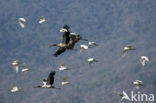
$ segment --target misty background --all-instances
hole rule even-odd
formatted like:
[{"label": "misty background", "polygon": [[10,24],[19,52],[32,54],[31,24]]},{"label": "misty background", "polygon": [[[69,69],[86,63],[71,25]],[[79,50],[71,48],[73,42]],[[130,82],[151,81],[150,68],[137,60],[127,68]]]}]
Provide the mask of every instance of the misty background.
[{"label": "misty background", "polygon": [[[0,103],[120,103],[121,97],[116,94],[113,94],[112,91],[117,91],[122,92],[123,90],[130,95],[130,91],[137,91],[131,82],[137,79],[144,81],[144,85],[139,90],[141,93],[156,94],[156,38],[156,0],[1,0],[0,3],[0,80]],[[74,32],[91,41],[96,42],[99,46],[80,52],[78,51],[67,51],[55,58],[53,55],[57,48],[49,48],[49,45],[55,43],[60,43],[62,35],[59,30],[65,24],[70,25],[70,31]],[[49,89],[37,89],[33,87],[41,83],[42,80],[47,77],[51,70],[56,70],[55,80],[54,85],[62,88],[61,90]],[[30,70],[27,74],[23,74],[20,66],[20,72],[16,74],[11,63],[15,60],[25,62]],[[137,51],[130,51],[124,58],[121,56],[123,48],[128,45],[132,45]],[[21,93],[11,93],[10,91],[14,82],[16,82],[18,87],[25,91]],[[139,60],[142,55],[148,56],[150,60],[143,68]],[[69,71],[58,71],[59,65],[64,63],[73,69]],[[96,58],[99,62],[97,63],[93,63],[92,68],[89,68],[87,59],[91,57]],[[18,18],[21,17],[26,18],[25,28],[23,30],[18,23]],[[62,86],[61,82],[64,76],[67,76],[68,81],[70,81],[71,85]],[[44,16],[48,21],[41,24],[38,23],[40,16]],[[77,50],[80,44],[88,44],[84,41],[80,41],[76,45]],[[125,100],[121,103],[130,103]]]}]

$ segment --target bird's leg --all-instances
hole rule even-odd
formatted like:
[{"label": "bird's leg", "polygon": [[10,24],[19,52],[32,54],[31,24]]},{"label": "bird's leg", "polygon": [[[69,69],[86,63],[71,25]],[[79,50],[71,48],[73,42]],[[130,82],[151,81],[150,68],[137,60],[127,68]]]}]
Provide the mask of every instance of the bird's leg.
[{"label": "bird's leg", "polygon": [[54,86],[53,86],[50,88],[60,89],[62,88],[58,88]]}]

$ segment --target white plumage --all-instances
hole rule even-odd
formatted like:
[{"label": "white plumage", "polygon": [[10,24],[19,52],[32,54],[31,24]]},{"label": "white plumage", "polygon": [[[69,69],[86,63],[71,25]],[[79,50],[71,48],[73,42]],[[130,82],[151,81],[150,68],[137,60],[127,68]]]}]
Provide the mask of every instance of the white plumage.
[{"label": "white plumage", "polygon": [[61,27],[60,32],[68,32],[68,30],[64,28],[62,28]]},{"label": "white plumage", "polygon": [[124,49],[122,53],[123,58],[124,57],[128,51],[132,50],[136,50],[137,49],[133,49],[132,46],[128,46],[124,47]]},{"label": "white plumage", "polygon": [[18,92],[19,90],[16,84],[14,82],[13,89],[12,87],[11,92]]},{"label": "white plumage", "polygon": [[46,22],[46,19],[42,16],[40,16],[39,24],[40,22],[40,24]]},{"label": "white plumage", "polygon": [[143,81],[138,80],[134,80],[136,81],[133,81],[133,85],[137,88],[135,89],[139,89],[139,86],[142,85],[143,85]]},{"label": "white plumage", "polygon": [[92,66],[90,65],[94,62],[99,62],[93,58],[89,58],[88,61],[89,65]]},{"label": "white plumage", "polygon": [[18,23],[19,21],[19,25],[23,28],[25,27],[24,22],[25,24],[26,20],[25,18],[19,18]]},{"label": "white plumage", "polygon": [[14,67],[15,72],[17,73],[19,68],[18,64],[19,66],[19,62],[20,61],[16,60],[12,62],[12,64]]},{"label": "white plumage", "polygon": [[90,46],[95,45],[98,45],[94,42],[88,42],[89,47]]},{"label": "white plumage", "polygon": [[70,82],[68,82],[66,77],[64,77],[62,83],[61,84],[63,85],[70,84]]},{"label": "white plumage", "polygon": [[146,56],[141,56],[140,61],[143,67],[144,65],[145,67],[145,62],[149,61],[149,58]]},{"label": "white plumage", "polygon": [[27,73],[29,69],[27,67],[26,63],[22,63],[22,70],[21,71],[25,73]]},{"label": "white plumage", "polygon": [[61,64],[59,70],[61,71],[66,70],[70,70],[70,68],[67,68],[65,64]]},{"label": "white plumage", "polygon": [[80,53],[83,49],[87,49],[90,48],[86,45],[82,44],[81,46],[80,44]]}]

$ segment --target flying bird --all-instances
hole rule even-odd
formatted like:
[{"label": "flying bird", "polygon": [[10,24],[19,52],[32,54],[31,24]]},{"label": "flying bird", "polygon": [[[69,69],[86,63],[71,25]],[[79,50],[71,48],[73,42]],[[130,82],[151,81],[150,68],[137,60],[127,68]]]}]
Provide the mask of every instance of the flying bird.
[{"label": "flying bird", "polygon": [[134,80],[136,81],[133,81],[133,84],[137,90],[138,89],[141,88],[139,86],[143,85],[143,81],[138,80]]},{"label": "flying bird", "polygon": [[113,93],[117,94],[121,97],[121,101],[124,99],[126,99],[130,101],[130,99],[126,92],[125,91],[121,92],[113,91]]},{"label": "flying bird", "polygon": [[91,46],[97,46],[97,43],[95,42],[88,42],[88,45]]},{"label": "flying bird", "polygon": [[122,53],[123,58],[124,57],[128,51],[132,50],[136,50],[137,49],[133,49],[132,46],[128,46],[124,47],[124,49]]},{"label": "flying bird", "polygon": [[86,45],[82,44],[81,46],[80,44],[80,52],[85,49],[86,49],[90,48]]},{"label": "flying bird", "polygon": [[92,63],[95,62],[99,62],[93,58],[89,58],[88,61],[90,67]]},{"label": "flying bird", "polygon": [[22,63],[22,70],[20,71],[24,72],[25,75],[27,73],[29,69],[27,67],[26,63]]},{"label": "flying bird", "polygon": [[40,24],[46,22],[46,19],[42,16],[40,16],[39,22]]},{"label": "flying bird", "polygon": [[144,65],[145,67],[145,63],[149,61],[149,58],[146,56],[141,56],[140,61],[143,67]]},{"label": "flying bird", "polygon": [[12,64],[14,67],[16,73],[17,73],[19,68],[19,63],[21,63],[17,60],[16,60],[12,62]]},{"label": "flying bird", "polygon": [[70,70],[72,68],[67,68],[65,64],[61,64],[59,70],[61,71],[66,70]]},{"label": "flying bird", "polygon": [[12,88],[11,91],[11,92],[15,93],[16,92],[21,92],[23,91],[19,90],[16,84],[17,83],[14,83]]},{"label": "flying bird", "polygon": [[60,32],[63,32],[62,38],[62,42],[58,44],[53,44],[49,46],[51,47],[55,46],[59,47],[55,53],[54,52],[54,56],[57,56],[61,54],[66,51],[67,47],[68,49],[68,44],[70,39],[69,35],[70,35],[69,27],[66,25],[63,26],[65,27],[61,29]]},{"label": "flying bird", "polygon": [[43,79],[42,83],[43,81],[43,85],[39,85],[34,88],[50,88],[61,89],[59,88],[55,88],[57,87],[53,86],[54,80],[54,75],[57,73],[55,71],[51,71],[47,79]]},{"label": "flying bird", "polygon": [[26,20],[25,18],[19,18],[18,21],[20,26],[23,28],[25,27],[24,22],[25,24]]},{"label": "flying bird", "polygon": [[62,83],[61,84],[63,85],[70,84],[70,82],[68,82],[66,77],[64,77]]}]

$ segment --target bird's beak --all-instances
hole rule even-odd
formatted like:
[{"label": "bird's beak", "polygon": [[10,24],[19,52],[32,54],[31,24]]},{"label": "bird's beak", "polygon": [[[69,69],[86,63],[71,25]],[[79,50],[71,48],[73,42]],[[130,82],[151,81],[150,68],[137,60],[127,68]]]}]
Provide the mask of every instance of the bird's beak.
[{"label": "bird's beak", "polygon": [[49,45],[49,47],[53,47],[53,45]]}]

